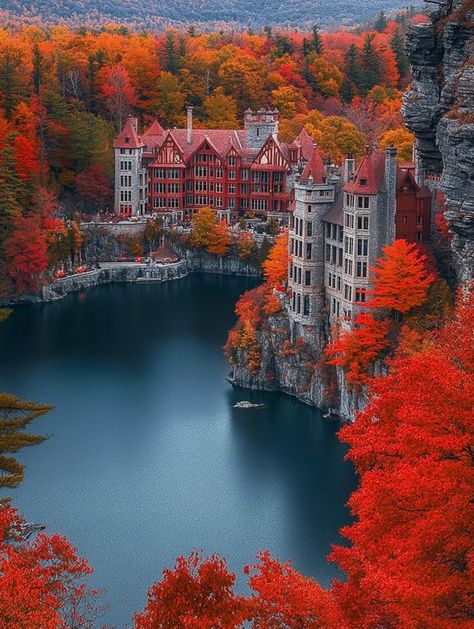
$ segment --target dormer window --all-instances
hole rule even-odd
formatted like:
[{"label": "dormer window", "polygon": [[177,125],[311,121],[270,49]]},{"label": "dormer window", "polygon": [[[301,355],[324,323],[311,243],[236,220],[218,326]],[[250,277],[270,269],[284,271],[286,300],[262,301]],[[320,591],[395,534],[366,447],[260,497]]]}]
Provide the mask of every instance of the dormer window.
[{"label": "dormer window", "polygon": [[360,178],[360,185],[364,186],[367,185],[367,179],[362,178],[361,180]]},{"label": "dormer window", "polygon": [[130,139],[129,137],[125,137],[125,143],[128,143],[126,144],[130,143]]}]

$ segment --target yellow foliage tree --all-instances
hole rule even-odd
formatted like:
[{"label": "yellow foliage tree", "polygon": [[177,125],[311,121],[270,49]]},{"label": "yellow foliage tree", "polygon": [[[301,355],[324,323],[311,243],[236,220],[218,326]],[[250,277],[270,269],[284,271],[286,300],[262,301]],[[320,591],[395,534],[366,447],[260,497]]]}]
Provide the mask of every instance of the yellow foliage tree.
[{"label": "yellow foliage tree", "polygon": [[380,148],[384,149],[390,146],[396,147],[398,151],[398,157],[401,161],[405,161],[407,162],[412,160],[414,138],[413,134],[403,127],[400,127],[395,129],[389,130],[384,133],[380,140]]},{"label": "yellow foliage tree", "polygon": [[216,216],[214,211],[209,207],[204,207],[194,214],[192,218],[191,243],[193,247],[200,248],[207,248],[211,241],[211,236],[216,226]]}]

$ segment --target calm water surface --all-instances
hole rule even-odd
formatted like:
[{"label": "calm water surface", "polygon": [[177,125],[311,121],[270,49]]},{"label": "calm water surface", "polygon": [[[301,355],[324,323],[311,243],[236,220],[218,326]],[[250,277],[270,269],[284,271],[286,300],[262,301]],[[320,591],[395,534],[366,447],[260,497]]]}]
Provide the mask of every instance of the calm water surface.
[{"label": "calm water surface", "polygon": [[[325,561],[332,542],[338,541],[337,530],[350,519],[344,505],[355,484],[353,468],[343,460],[344,448],[336,438],[337,423],[322,421],[319,412],[282,395],[234,390],[225,380],[227,368],[221,349],[234,318],[233,309],[238,295],[251,286],[247,279],[200,275],[163,285],[110,285],[71,295],[57,303],[18,307],[10,319],[0,326],[0,390],[54,405],[55,411],[36,422],[34,431],[52,435],[49,440],[20,454],[26,466],[26,481],[13,493],[16,504],[30,520],[46,523],[49,531],[65,533],[94,567],[93,584],[106,588],[105,598],[112,608],[103,621],[122,628],[130,623],[133,612],[144,608],[148,586],[160,576],[163,567],[172,564],[175,557],[196,548],[225,555],[231,568],[239,572],[245,563],[252,562],[258,550],[267,548],[282,560],[291,558],[297,568],[326,585],[339,573]],[[264,410],[234,410],[233,403],[245,399],[265,403]]]}]

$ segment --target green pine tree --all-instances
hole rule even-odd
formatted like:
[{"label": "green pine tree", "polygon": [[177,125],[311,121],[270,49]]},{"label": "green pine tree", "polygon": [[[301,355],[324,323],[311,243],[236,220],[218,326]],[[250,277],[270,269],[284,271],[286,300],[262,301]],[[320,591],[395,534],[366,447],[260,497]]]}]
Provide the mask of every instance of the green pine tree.
[{"label": "green pine tree", "polygon": [[365,37],[361,53],[361,76],[360,95],[365,96],[371,88],[380,83],[382,78],[382,66],[380,58],[373,45],[374,34],[368,33]]},{"label": "green pine tree", "polygon": [[24,431],[31,422],[51,410],[51,406],[23,401],[8,393],[0,393],[0,487],[15,487],[24,479],[24,466],[15,457],[5,455],[16,453],[24,447],[35,445],[44,441],[46,437],[29,434]]},{"label": "green pine tree", "polygon": [[349,102],[357,95],[363,84],[362,71],[361,64],[359,58],[359,52],[357,48],[354,44],[351,44],[345,55],[344,64],[344,71],[345,79],[341,88],[341,95],[344,101]]},{"label": "green pine tree", "polygon": [[315,24],[312,28],[312,41],[311,39],[312,47],[313,51],[320,56],[323,52],[323,46],[320,34],[319,35],[319,30],[317,25]]},{"label": "green pine tree", "polygon": [[379,32],[383,32],[387,26],[387,20],[384,11],[381,11],[377,17],[374,23],[374,29]]},{"label": "green pine tree", "polygon": [[401,78],[405,76],[409,69],[409,62],[407,56],[405,52],[404,39],[400,32],[401,31],[397,28],[394,33],[392,38],[390,41],[390,45],[395,55],[399,74]]}]

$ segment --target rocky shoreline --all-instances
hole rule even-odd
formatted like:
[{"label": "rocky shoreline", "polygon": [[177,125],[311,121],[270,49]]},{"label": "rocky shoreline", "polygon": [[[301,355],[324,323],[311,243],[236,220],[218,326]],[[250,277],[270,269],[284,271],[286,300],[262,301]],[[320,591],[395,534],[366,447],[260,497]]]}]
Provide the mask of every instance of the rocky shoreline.
[{"label": "rocky shoreline", "polygon": [[146,263],[117,262],[101,263],[99,268],[58,278],[49,284],[42,287],[41,291],[36,294],[25,295],[15,300],[6,300],[0,303],[0,307],[34,303],[44,303],[60,299],[72,292],[83,290],[102,284],[118,282],[135,283],[142,283],[165,282],[178,280],[190,274],[199,272],[254,277],[260,277],[260,271],[255,267],[236,258],[217,258],[204,252],[197,252],[187,251],[179,262],[168,264],[158,264],[150,265]]}]

